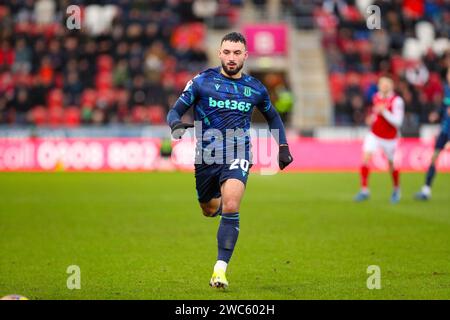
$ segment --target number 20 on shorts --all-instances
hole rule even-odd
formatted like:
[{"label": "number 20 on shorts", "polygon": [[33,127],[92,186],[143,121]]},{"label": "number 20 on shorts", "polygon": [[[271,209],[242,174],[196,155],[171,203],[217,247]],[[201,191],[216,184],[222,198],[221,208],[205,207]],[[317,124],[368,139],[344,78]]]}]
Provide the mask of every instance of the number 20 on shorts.
[{"label": "number 20 on shorts", "polygon": [[243,171],[248,172],[249,166],[249,161],[245,159],[234,159],[232,163],[231,164],[229,169],[231,170],[235,169],[239,169],[239,165]]}]

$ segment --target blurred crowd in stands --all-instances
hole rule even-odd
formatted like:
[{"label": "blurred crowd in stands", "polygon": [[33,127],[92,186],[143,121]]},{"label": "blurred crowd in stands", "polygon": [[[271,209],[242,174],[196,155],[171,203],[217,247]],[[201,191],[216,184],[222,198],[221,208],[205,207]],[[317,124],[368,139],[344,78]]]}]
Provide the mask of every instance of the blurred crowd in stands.
[{"label": "blurred crowd in stands", "polygon": [[[122,0],[110,1],[0,0],[0,124],[24,124],[77,126],[81,124],[99,124],[112,123],[155,124],[165,123],[165,114],[191,77],[209,64],[205,46],[205,19],[213,19],[217,16],[216,23],[226,26],[231,23],[241,1],[175,0]],[[74,25],[76,11],[65,12],[70,5],[77,5],[81,10],[82,28],[71,30],[66,25]]]},{"label": "blurred crowd in stands", "polygon": [[[208,27],[225,29],[234,26],[241,19],[243,0],[35,0],[0,0],[0,124],[25,124],[78,126],[82,124],[163,124],[166,113],[191,77],[209,65],[205,38]],[[290,20],[296,28],[308,29],[317,28],[321,30],[328,63],[331,95],[334,105],[336,125],[364,125],[379,74],[387,74],[395,77],[396,89],[406,101],[405,132],[416,132],[420,124],[427,122],[429,113],[439,107],[442,101],[444,72],[450,65],[450,2],[443,0],[323,0],[281,0],[281,19]],[[366,23],[368,5],[380,7],[381,29],[369,30]],[[74,11],[65,12],[70,5],[80,6],[83,24],[81,29],[70,30],[66,24]],[[281,98],[276,101],[282,111],[292,108],[292,94],[285,89],[278,94]],[[252,0],[255,9],[264,12],[267,8],[268,0]]]},{"label": "blurred crowd in stands", "polygon": [[[376,82],[379,74],[388,74],[394,77],[397,91],[405,100],[406,113],[403,130],[405,134],[415,134],[421,124],[428,122],[428,115],[442,105],[446,69],[450,67],[450,2],[441,0],[430,0],[420,1],[410,0],[376,1],[358,0],[354,1],[326,0],[321,6],[316,6],[313,15],[323,34],[323,45],[326,50],[329,69],[330,88],[335,107],[335,124],[340,125],[364,125],[373,95],[376,91]],[[366,23],[366,9],[371,4],[379,6],[381,15],[381,29],[369,30]]]}]

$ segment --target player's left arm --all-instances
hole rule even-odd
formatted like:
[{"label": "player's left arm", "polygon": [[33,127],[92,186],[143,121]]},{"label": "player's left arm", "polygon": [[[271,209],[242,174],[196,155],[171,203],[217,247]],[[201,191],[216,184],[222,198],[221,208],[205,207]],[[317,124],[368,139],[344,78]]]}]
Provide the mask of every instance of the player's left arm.
[{"label": "player's left arm", "polygon": [[389,123],[397,128],[400,128],[403,122],[404,114],[404,102],[402,98],[398,97],[394,99],[393,104],[392,111],[386,110],[388,109],[382,109],[381,114]]},{"label": "player's left arm", "polygon": [[[288,145],[284,126],[280,116],[271,103],[270,98],[266,90],[264,90],[263,97],[262,101],[257,106],[265,118],[268,124],[272,134],[276,141],[279,145],[279,153],[278,157],[279,165],[280,169],[282,170],[290,164],[294,160],[289,150],[289,145]],[[273,133],[278,132],[278,135]]]}]

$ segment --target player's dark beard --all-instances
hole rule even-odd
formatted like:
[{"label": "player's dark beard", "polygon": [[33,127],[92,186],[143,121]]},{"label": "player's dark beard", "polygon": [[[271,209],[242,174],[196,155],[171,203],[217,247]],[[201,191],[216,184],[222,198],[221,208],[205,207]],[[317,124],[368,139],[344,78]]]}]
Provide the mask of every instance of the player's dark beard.
[{"label": "player's dark beard", "polygon": [[222,68],[227,75],[231,77],[235,75],[243,68],[243,64],[240,65],[240,66],[236,64],[235,66],[236,66],[234,70],[229,70],[226,64],[222,62]]}]

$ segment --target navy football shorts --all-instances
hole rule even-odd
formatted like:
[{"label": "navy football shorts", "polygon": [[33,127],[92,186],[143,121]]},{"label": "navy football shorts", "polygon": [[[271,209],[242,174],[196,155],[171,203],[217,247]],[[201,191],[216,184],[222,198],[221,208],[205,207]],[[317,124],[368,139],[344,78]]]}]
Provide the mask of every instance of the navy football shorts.
[{"label": "navy football shorts", "polygon": [[448,141],[449,136],[447,132],[441,131],[439,135],[436,140],[435,147],[436,150],[442,150],[445,146]]},{"label": "navy football shorts", "polygon": [[237,179],[241,181],[246,185],[248,178],[249,170],[251,166],[248,160],[242,159],[235,159],[229,164],[195,164],[195,171],[196,187],[198,199],[199,202],[204,203],[208,202],[212,199],[221,197],[221,186],[227,179]]}]

